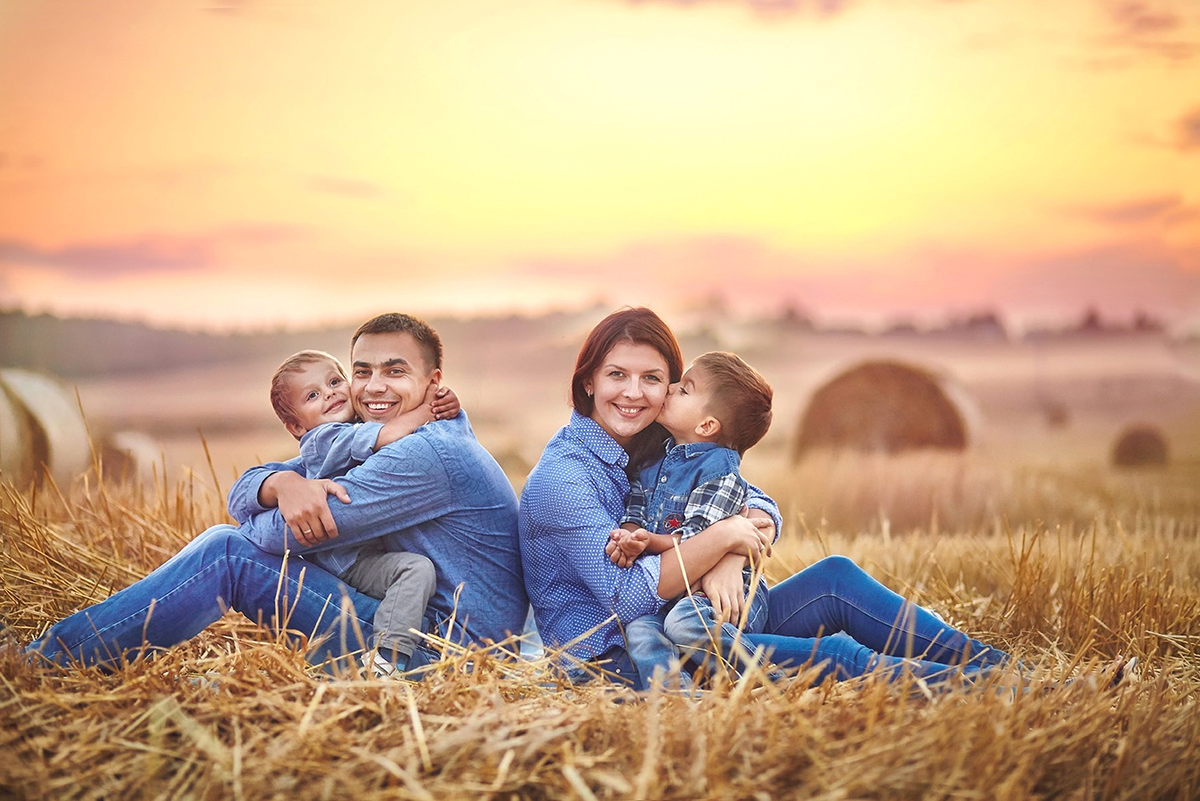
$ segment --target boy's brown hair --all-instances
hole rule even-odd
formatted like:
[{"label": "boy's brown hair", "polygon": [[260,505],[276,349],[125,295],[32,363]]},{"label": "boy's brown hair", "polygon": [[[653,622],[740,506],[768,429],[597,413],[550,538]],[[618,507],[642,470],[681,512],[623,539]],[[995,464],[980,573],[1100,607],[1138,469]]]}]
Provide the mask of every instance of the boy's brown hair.
[{"label": "boy's brown hair", "polygon": [[709,385],[709,412],[721,423],[720,443],[743,454],[762,439],[769,428],[772,418],[773,389],[756,370],[734,353],[715,351],[701,355],[692,363],[706,374]]},{"label": "boy's brown hair", "polygon": [[325,360],[336,366],[342,377],[346,379],[346,371],[339,360],[327,352],[316,350],[303,350],[288,357],[276,370],[272,376],[270,384],[270,402],[276,414],[286,427],[299,425],[290,396],[287,378],[292,374],[299,372],[302,367]]}]

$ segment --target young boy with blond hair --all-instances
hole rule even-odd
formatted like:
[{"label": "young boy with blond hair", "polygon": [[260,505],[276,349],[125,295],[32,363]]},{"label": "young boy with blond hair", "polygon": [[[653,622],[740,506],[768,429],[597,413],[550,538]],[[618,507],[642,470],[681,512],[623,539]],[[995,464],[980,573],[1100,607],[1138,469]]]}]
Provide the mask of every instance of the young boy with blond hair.
[{"label": "young boy with blond hair", "polygon": [[[612,531],[606,550],[612,562],[626,568],[642,553],[661,554],[719,521],[743,512],[750,488],[739,472],[741,456],[764,436],[771,422],[773,391],[760,374],[738,356],[727,352],[709,352],[697,358],[670,392],[657,420],[670,435],[663,457],[648,466],[632,482],[622,527]],[[642,616],[625,625],[627,649],[644,685],[663,682],[678,669],[678,646],[688,652],[698,650],[696,618],[708,628],[718,622],[710,600],[698,593],[664,606],[658,614]],[[766,623],[766,585],[748,566],[743,572],[743,590],[748,605],[742,625],[729,632],[733,639],[741,632],[761,632]],[[690,682],[681,671],[677,679],[684,689]]]},{"label": "young boy with blond hair", "polygon": [[[277,369],[271,379],[270,397],[273,409],[287,430],[298,439],[305,479],[338,478],[380,448],[411,433],[427,422],[457,416],[460,407],[456,395],[446,387],[429,386],[423,405],[384,424],[352,422],[356,419],[345,369],[337,358],[323,351],[307,350],[291,355]],[[305,558],[337,576],[341,581],[381,601],[374,618],[373,660],[363,662],[376,676],[388,676],[405,669],[415,647],[427,605],[437,585],[434,564],[423,555],[399,551],[388,551],[377,541],[307,554]]]}]

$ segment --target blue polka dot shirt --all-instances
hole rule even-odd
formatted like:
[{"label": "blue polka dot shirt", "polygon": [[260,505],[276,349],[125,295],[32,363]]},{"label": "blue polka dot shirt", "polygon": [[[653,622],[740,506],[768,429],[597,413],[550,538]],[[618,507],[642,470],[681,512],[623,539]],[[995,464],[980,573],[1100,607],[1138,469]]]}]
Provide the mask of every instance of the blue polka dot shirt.
[{"label": "blue polka dot shirt", "polygon": [[[547,646],[564,649],[581,660],[596,657],[615,647],[624,648],[623,624],[638,617],[656,612],[667,602],[656,594],[660,575],[660,556],[644,554],[629,568],[617,568],[603,551],[609,535],[624,515],[630,484],[625,471],[629,455],[593,420],[573,411],[570,421],[551,438],[541,458],[528,477],[519,503],[519,537],[526,587],[540,634]],[[777,506],[753,487],[751,505],[767,510],[779,524]]]}]

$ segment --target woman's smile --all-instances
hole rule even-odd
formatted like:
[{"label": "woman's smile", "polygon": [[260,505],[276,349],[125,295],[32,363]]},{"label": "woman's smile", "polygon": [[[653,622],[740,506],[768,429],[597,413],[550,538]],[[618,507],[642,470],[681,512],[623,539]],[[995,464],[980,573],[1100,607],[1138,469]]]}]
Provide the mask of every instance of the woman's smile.
[{"label": "woman's smile", "polygon": [[663,356],[652,346],[624,341],[615,345],[605,357],[602,364],[585,384],[585,390],[594,397],[594,410],[591,416],[618,444],[625,446],[637,434],[653,422],[665,400],[669,381],[669,368]]}]

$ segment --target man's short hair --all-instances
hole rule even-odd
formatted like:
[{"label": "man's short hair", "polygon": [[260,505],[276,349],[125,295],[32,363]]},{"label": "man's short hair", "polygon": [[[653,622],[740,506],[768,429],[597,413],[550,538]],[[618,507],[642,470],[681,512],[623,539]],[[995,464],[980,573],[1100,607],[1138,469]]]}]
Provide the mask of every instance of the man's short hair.
[{"label": "man's short hair", "polygon": [[326,361],[334,365],[342,376],[346,379],[346,371],[339,360],[327,352],[316,350],[302,350],[288,357],[276,370],[272,376],[270,384],[270,399],[273,410],[285,426],[299,425],[289,390],[287,379],[290,375],[299,372],[304,366],[322,361]]},{"label": "man's short hair", "polygon": [[715,351],[701,355],[692,363],[705,373],[709,386],[709,411],[721,424],[720,443],[743,454],[762,439],[771,425],[773,390],[761,374],[734,353]]},{"label": "man's short hair", "polygon": [[435,330],[422,320],[403,313],[386,313],[377,316],[363,323],[352,336],[351,351],[362,334],[408,333],[416,340],[422,351],[428,370],[441,369],[443,357],[443,347],[440,337]]}]

